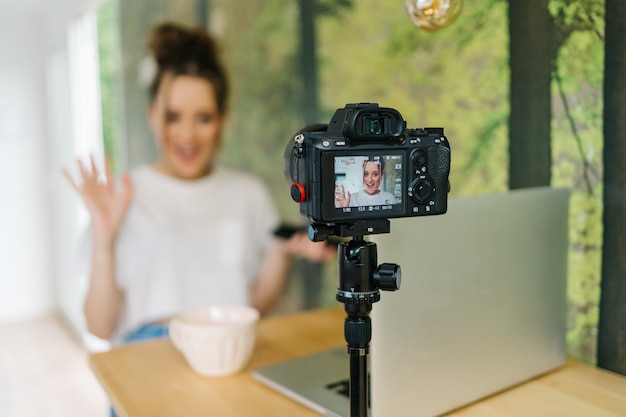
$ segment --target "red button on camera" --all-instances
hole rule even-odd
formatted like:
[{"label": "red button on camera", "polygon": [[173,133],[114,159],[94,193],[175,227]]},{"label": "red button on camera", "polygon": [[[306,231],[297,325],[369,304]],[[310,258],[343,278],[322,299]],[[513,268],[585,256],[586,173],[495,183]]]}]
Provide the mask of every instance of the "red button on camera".
[{"label": "red button on camera", "polygon": [[290,191],[292,199],[297,203],[301,203],[305,201],[305,190],[302,184],[298,182],[294,182],[291,186],[291,191]]}]

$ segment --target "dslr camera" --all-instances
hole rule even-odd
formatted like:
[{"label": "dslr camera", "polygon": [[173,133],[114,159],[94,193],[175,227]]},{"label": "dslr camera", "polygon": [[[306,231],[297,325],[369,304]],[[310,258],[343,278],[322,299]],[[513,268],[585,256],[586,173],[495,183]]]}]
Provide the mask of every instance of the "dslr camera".
[{"label": "dslr camera", "polygon": [[447,210],[447,195],[449,191],[450,147],[443,128],[408,128],[400,113],[396,109],[381,107],[375,103],[348,104],[337,110],[328,124],[315,125],[307,127],[298,132],[289,143],[285,152],[284,166],[286,175],[291,184],[291,198],[300,205],[300,213],[308,218],[313,224],[330,225],[373,224],[379,219],[444,214]]}]

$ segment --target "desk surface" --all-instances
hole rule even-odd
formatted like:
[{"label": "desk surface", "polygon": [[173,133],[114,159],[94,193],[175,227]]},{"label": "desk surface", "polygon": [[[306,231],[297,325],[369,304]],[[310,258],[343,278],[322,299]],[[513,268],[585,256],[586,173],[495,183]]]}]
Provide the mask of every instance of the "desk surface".
[{"label": "desk surface", "polygon": [[[156,417],[217,415],[222,417],[237,416],[287,416],[320,417],[316,413],[255,381],[248,371],[257,367],[343,345],[343,321],[345,314],[341,308],[332,308],[262,319],[259,324],[257,342],[250,364],[244,372],[225,378],[208,378],[195,374],[187,365],[182,356],[167,339],[122,346],[107,352],[94,354],[90,358],[91,366],[121,417]],[[560,369],[451,413],[448,417],[531,417],[546,416],[589,417],[613,417],[626,416],[626,377],[571,360]]]}]

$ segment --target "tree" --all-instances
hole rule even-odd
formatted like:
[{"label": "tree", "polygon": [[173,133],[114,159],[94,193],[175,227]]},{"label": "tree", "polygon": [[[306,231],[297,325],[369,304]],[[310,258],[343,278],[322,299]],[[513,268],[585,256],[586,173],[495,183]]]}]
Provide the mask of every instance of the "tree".
[{"label": "tree", "polygon": [[622,0],[606,0],[605,7],[606,30],[605,35],[604,106],[603,117],[604,155],[603,220],[604,224],[600,313],[598,332],[598,353],[597,362],[600,366],[626,375],[626,256],[626,179],[626,171],[623,166],[626,156],[626,78],[626,3]]},{"label": "tree", "polygon": [[510,69],[511,67],[510,83],[509,154],[510,158],[509,173],[509,189],[548,185],[551,181],[551,93],[550,88],[553,77],[557,72],[557,54],[563,44],[575,31],[597,31],[598,20],[602,13],[602,0],[509,0]]}]

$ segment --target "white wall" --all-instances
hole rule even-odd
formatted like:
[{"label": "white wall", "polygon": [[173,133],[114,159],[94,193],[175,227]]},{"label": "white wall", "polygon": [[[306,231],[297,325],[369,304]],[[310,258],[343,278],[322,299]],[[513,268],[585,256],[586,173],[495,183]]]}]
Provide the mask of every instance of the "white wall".
[{"label": "white wall", "polygon": [[45,313],[55,309],[56,304],[51,252],[51,219],[50,215],[51,195],[46,176],[49,172],[48,154],[45,74],[44,21],[34,16],[0,14],[0,79],[0,321],[15,320]]},{"label": "white wall", "polygon": [[0,113],[0,322],[23,320],[61,310],[75,326],[81,327],[80,296],[82,292],[73,273],[71,261],[76,239],[79,213],[77,198],[61,175],[61,167],[72,163],[74,154],[71,124],[67,42],[67,31],[70,21],[82,11],[96,6],[99,0],[0,0]]}]

